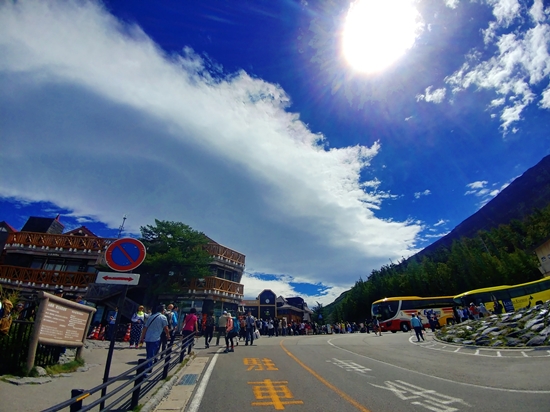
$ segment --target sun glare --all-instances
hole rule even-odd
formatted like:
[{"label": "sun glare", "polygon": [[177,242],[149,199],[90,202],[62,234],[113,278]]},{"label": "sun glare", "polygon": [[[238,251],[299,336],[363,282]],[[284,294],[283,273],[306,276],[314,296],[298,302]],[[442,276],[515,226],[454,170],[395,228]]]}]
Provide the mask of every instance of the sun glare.
[{"label": "sun glare", "polygon": [[345,23],[342,43],[344,56],[350,65],[356,70],[366,73],[374,73],[379,72],[391,65],[410,49],[423,28],[421,16],[414,5],[414,0],[358,0],[351,4]]}]

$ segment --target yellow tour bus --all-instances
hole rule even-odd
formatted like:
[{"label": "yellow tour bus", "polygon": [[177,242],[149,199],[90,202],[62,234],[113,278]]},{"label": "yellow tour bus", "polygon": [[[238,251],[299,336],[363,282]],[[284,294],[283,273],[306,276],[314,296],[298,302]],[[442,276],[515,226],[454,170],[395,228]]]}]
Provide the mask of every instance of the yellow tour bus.
[{"label": "yellow tour bus", "polygon": [[406,297],[393,297],[381,299],[373,302],[371,309],[372,316],[378,318],[380,325],[381,331],[391,331],[393,334],[400,330],[404,332],[411,330],[411,326],[410,321],[413,314],[417,315],[420,314],[421,319],[425,327],[429,327],[428,316],[431,312],[437,317],[439,326],[455,323],[455,319],[453,307],[456,306],[453,296],[429,297],[408,296]]},{"label": "yellow tour bus", "polygon": [[528,308],[545,302],[550,299],[550,276],[542,279],[530,282],[514,285],[505,285],[473,290],[458,295],[454,297],[455,305],[459,305],[467,307],[472,303],[477,306],[481,303],[490,311],[494,313],[513,312],[522,308]]}]

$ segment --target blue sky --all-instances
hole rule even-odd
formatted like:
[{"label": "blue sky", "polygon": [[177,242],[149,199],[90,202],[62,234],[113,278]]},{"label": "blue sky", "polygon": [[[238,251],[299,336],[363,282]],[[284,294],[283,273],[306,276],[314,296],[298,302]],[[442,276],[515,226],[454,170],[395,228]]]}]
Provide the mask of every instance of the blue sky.
[{"label": "blue sky", "polygon": [[484,0],[290,1],[145,1],[30,1],[2,2],[0,10],[0,218],[20,230],[28,215],[53,216],[59,214],[68,229],[84,224],[100,236],[115,237],[125,214],[125,235],[137,236],[140,226],[153,223],[154,219],[182,221],[221,243],[246,255],[245,296],[253,299],[264,287],[284,296],[303,295],[312,307],[316,302],[327,303],[383,265],[406,258],[446,234],[550,152],[549,7],[544,1]]}]

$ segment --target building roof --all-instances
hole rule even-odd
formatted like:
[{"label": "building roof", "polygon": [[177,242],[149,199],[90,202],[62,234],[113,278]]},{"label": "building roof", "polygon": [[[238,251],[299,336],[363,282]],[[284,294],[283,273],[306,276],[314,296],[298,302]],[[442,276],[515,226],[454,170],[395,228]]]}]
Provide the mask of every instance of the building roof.
[{"label": "building roof", "polygon": [[62,234],[64,226],[59,220],[59,215],[55,218],[39,217],[33,216],[29,217],[27,221],[21,230],[21,232],[34,232],[41,233],[58,234]]},{"label": "building roof", "polygon": [[80,227],[72,230],[65,233],[65,235],[83,236],[94,237],[99,237],[96,235],[90,230],[84,226]]},{"label": "building roof", "polygon": [[5,221],[1,221],[3,222],[0,222],[0,230],[6,232],[10,233],[14,233],[18,231],[10,225],[10,224]]}]

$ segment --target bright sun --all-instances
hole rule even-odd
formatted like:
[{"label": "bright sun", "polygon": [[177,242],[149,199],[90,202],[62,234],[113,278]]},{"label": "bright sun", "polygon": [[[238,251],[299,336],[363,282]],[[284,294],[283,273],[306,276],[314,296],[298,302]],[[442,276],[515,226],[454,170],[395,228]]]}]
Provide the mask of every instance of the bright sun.
[{"label": "bright sun", "polygon": [[414,6],[414,0],[359,0],[351,4],[345,23],[343,34],[343,52],[346,59],[354,69],[366,73],[373,73],[381,71],[399,59],[406,51],[412,47],[416,39],[423,29],[423,24],[420,14]]}]

